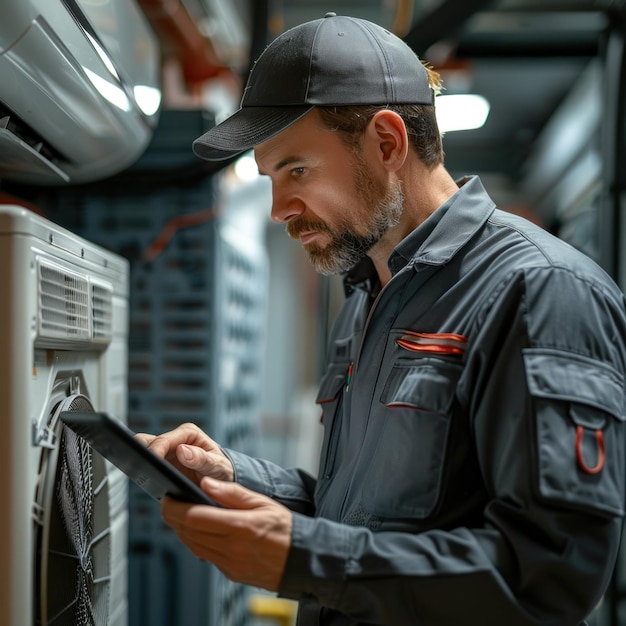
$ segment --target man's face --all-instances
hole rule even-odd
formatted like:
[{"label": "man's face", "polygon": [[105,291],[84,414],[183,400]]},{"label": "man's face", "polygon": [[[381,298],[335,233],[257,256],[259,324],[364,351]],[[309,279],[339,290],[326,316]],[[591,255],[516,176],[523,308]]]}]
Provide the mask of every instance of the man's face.
[{"label": "man's face", "polygon": [[272,219],[285,224],[289,236],[300,240],[315,269],[323,274],[335,274],[348,270],[372,249],[399,220],[403,209],[404,198],[399,185],[390,188],[376,176],[363,157],[355,154],[346,147],[337,134],[323,128],[315,110],[295,124],[254,150],[260,172],[271,176],[273,196]]}]

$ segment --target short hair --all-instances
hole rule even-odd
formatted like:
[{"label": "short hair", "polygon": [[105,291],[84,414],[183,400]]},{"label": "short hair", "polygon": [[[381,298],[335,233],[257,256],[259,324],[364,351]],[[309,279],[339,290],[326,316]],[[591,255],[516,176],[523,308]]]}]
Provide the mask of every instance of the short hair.
[{"label": "short hair", "polygon": [[378,111],[386,109],[396,112],[404,121],[410,142],[420,160],[428,167],[433,167],[443,162],[444,156],[441,134],[438,127],[436,118],[435,107],[431,105],[412,105],[397,104],[388,106],[378,105],[317,106],[322,122],[327,129],[339,133],[346,146],[355,152],[360,148],[362,136],[370,120]]}]

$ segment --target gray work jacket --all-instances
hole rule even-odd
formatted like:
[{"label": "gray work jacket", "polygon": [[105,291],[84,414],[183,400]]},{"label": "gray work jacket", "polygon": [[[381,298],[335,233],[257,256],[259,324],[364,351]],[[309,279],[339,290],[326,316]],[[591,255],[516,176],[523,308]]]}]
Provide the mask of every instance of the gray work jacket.
[{"label": "gray work jacket", "polygon": [[346,277],[347,299],[331,332],[328,366],[317,397],[323,413],[324,438],[317,481],[302,473],[229,451],[240,483],[283,502],[294,511],[292,543],[279,594],[300,601],[299,625],[480,626],[577,625],[594,609],[611,575],[619,544],[625,492],[625,421],[626,322],[623,296],[608,276],[586,256],[531,223],[496,209],[477,177],[462,181],[461,189],[400,244],[388,262],[394,277],[379,293],[374,271],[367,259]]}]

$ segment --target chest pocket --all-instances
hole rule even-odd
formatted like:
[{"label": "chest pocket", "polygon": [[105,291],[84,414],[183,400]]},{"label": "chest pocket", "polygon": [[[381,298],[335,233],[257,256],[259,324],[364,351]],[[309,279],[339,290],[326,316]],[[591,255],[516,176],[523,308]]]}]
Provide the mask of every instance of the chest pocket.
[{"label": "chest pocket", "polygon": [[539,491],[544,498],[595,512],[611,515],[623,515],[624,509],[626,461],[626,441],[624,383],[622,375],[606,364],[584,357],[552,350],[525,350],[524,357],[529,389],[536,405],[536,433]]},{"label": "chest pocket", "polygon": [[424,519],[432,513],[439,500],[451,423],[451,415],[456,386],[462,370],[462,365],[433,358],[424,358],[418,360],[399,362],[393,367],[384,387],[380,402],[379,413],[373,417],[380,422],[380,431],[363,486],[363,504],[370,513],[388,518],[410,517]]}]

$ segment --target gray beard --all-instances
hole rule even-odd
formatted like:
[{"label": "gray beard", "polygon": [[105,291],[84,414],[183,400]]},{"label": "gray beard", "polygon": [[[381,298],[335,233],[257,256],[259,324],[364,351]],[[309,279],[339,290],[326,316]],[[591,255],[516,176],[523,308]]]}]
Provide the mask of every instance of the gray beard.
[{"label": "gray beard", "polygon": [[331,242],[324,247],[319,247],[312,245],[306,249],[310,261],[316,271],[324,275],[332,275],[344,273],[356,265],[382,238],[388,230],[398,224],[403,211],[404,203],[404,195],[399,184],[392,189],[388,190],[384,197],[380,199],[374,207],[370,218],[369,233],[365,235],[359,235],[349,228],[332,235]]}]

